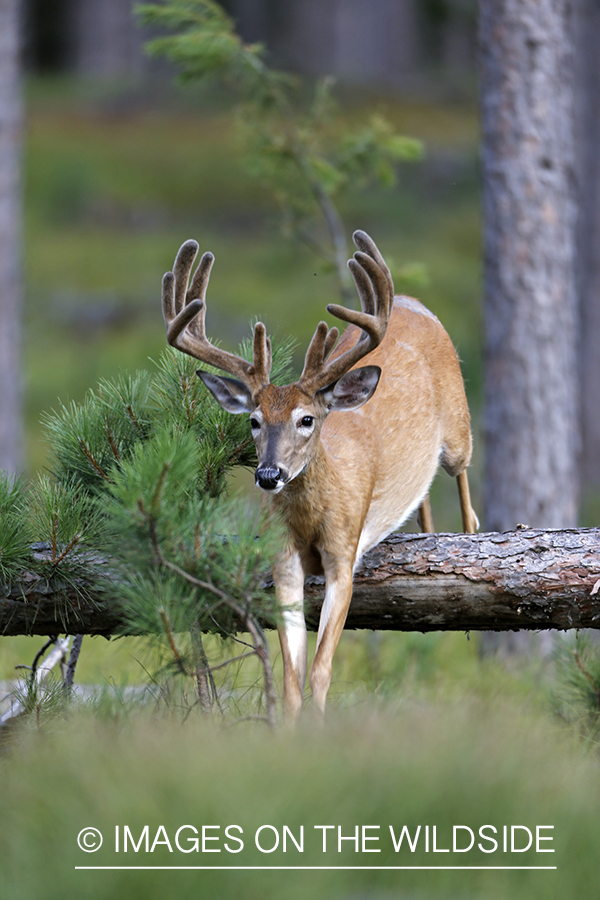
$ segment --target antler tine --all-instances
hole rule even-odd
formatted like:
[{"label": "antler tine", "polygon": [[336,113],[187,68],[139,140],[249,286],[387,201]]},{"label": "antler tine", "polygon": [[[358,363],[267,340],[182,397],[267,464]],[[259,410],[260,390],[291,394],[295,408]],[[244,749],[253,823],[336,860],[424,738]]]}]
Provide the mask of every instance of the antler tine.
[{"label": "antler tine", "polygon": [[205,328],[206,302],[206,293],[212,267],[214,263],[214,255],[210,252],[205,252],[202,256],[199,264],[193,276],[191,285],[187,290],[185,294],[185,303],[186,307],[191,303],[198,300],[202,301],[203,306],[199,308],[199,314],[191,319],[188,325],[188,334],[201,340],[206,339]]},{"label": "antler tine", "polygon": [[325,355],[325,349],[330,331],[326,322],[321,321],[318,325],[308,347],[305,357],[304,367],[298,383],[304,383],[309,381],[313,372],[322,368]]},{"label": "antler tine", "polygon": [[205,300],[207,287],[214,262],[214,256],[211,252],[207,251],[202,256],[195,272],[193,276],[191,284],[185,295],[186,303],[196,299],[200,299]]},{"label": "antler tine", "polygon": [[173,268],[175,290],[174,291],[174,311],[176,316],[183,309],[188,299],[202,299],[203,295],[197,294],[193,297],[188,298],[186,291],[193,264],[199,249],[198,243],[194,240],[189,240],[182,244],[176,256]]},{"label": "antler tine", "polygon": [[363,267],[357,260],[353,258],[347,264],[352,275],[360,298],[362,311],[371,315],[375,313],[375,298],[372,283]]},{"label": "antler tine", "polygon": [[330,330],[326,322],[322,321],[317,327],[306,353],[304,366],[298,384],[306,387],[310,390],[312,386],[314,378],[324,369],[325,362],[332,351],[336,343],[339,336],[339,329],[334,326]]},{"label": "antler tine", "polygon": [[384,274],[388,283],[388,289],[393,299],[395,291],[392,277],[389,268],[377,246],[370,236],[365,232],[361,230],[356,230],[353,235],[353,240],[357,249],[367,254],[377,263]]},{"label": "antler tine", "polygon": [[323,360],[326,360],[332,351],[338,339],[339,335],[339,329],[335,326],[330,329],[325,341],[323,352]]},{"label": "antler tine", "polygon": [[261,385],[268,384],[272,363],[272,358],[271,343],[266,334],[266,328],[262,322],[257,322],[254,329],[253,354],[253,362],[250,372],[254,380]]},{"label": "antler tine", "polygon": [[382,341],[386,331],[393,302],[393,284],[389,270],[373,240],[364,232],[359,231],[353,236],[358,249],[348,264],[354,278],[361,301],[362,311],[351,310],[336,304],[327,305],[328,312],[341,320],[359,326],[361,333],[354,345],[340,355],[326,363],[326,358],[334,345],[330,345],[326,323],[320,323],[307,351],[304,369],[298,384],[316,391],[337,380]]},{"label": "antler tine", "polygon": [[253,392],[269,382],[269,374],[271,366],[271,347],[262,323],[258,323],[255,329],[254,346],[254,362],[250,363],[241,357],[218,348],[207,339],[205,327],[206,303],[206,292],[214,257],[212,253],[204,253],[188,290],[188,284],[193,263],[198,250],[198,243],[192,240],[184,243],[179,250],[175,260],[173,271],[164,274],[162,288],[163,313],[167,327],[167,337],[168,343],[189,355],[238,378]]},{"label": "antler tine", "polygon": [[[375,341],[374,346],[381,341],[386,330],[394,294],[390,294],[388,280],[377,262],[370,256],[361,252],[356,252],[353,260],[348,262],[356,282],[357,269],[361,269],[364,274],[360,276],[357,284],[363,305],[363,311],[352,310],[336,304],[329,304],[327,308],[329,312],[342,320],[359,326]],[[368,292],[361,290],[366,280],[371,284]],[[372,308],[372,313],[364,309],[364,304],[368,304]]]}]

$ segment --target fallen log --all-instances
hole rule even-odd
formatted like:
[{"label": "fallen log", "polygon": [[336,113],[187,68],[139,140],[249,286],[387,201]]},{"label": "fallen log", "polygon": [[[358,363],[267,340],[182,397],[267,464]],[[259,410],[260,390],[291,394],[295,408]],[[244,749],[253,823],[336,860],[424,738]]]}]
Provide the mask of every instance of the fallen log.
[{"label": "fallen log", "polygon": [[[523,528],[513,532],[475,534],[395,534],[368,553],[355,577],[353,598],[345,628],[410,631],[530,630],[600,628],[600,529],[539,530]],[[107,636],[126,633],[119,609],[106,591],[96,589],[92,583],[61,588],[51,585],[36,576],[27,576],[0,594],[0,635],[90,634]],[[322,599],[322,579],[309,579],[305,588],[307,627],[316,630]]]}]

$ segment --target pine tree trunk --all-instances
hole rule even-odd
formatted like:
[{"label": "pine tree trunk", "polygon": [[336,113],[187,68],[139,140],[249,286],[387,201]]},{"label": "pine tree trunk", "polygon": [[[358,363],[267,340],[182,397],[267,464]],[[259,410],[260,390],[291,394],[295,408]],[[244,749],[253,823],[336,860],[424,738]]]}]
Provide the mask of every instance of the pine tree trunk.
[{"label": "pine tree trunk", "polygon": [[578,0],[577,52],[578,128],[577,135],[578,157],[580,221],[578,246],[579,250],[578,266],[581,314],[581,352],[582,444],[581,468],[582,486],[600,490],[600,66],[600,0]]},{"label": "pine tree trunk", "polygon": [[486,406],[485,411],[486,464],[485,528],[502,531],[522,522],[535,527],[567,527],[575,525],[577,513],[578,390],[576,350],[577,324],[575,269],[575,221],[573,119],[573,54],[568,1],[524,2],[520,0],[487,0],[481,3],[481,38],[483,141]]},{"label": "pine tree trunk", "polygon": [[575,272],[575,240],[576,212],[574,178],[573,95],[573,41],[570,3],[566,0],[480,0],[480,34],[483,161],[485,336],[485,406],[484,417],[486,468],[484,498],[484,527],[491,531],[513,528],[519,523],[542,528],[573,526],[576,522],[578,494],[578,374],[576,344],[578,323]]},{"label": "pine tree trunk", "polygon": [[15,473],[22,469],[22,421],[20,363],[21,319],[20,239],[21,235],[20,178],[21,128],[20,64],[19,5],[18,0],[4,0],[0,5],[0,469]]}]

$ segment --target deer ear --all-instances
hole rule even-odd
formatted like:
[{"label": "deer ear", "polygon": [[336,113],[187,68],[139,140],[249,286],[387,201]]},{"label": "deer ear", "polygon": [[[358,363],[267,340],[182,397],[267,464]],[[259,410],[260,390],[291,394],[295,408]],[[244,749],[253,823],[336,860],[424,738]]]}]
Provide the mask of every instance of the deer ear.
[{"label": "deer ear", "polygon": [[253,400],[250,390],[239,380],[223,376],[219,376],[200,370],[196,370],[196,374],[201,378],[205,385],[223,409],[234,414],[250,413],[254,410],[256,405]]},{"label": "deer ear", "polygon": [[369,400],[376,390],[381,374],[381,369],[377,366],[367,366],[351,370],[340,377],[338,381],[318,392],[324,398],[329,410],[356,410]]}]

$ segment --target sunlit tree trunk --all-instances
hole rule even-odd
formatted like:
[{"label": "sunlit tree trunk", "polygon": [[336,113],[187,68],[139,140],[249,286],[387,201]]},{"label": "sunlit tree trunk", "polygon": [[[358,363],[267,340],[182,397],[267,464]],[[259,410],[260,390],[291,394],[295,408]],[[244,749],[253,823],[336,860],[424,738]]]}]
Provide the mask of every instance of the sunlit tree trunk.
[{"label": "sunlit tree trunk", "polygon": [[20,178],[21,130],[20,61],[19,17],[20,7],[18,0],[1,0],[0,5],[0,468],[15,473],[22,469],[22,424],[20,367],[21,319],[20,239],[21,235]]},{"label": "sunlit tree trunk", "polygon": [[536,527],[569,527],[576,523],[578,495],[578,457],[579,443],[577,341],[578,325],[575,267],[576,208],[574,178],[572,9],[568,0],[480,0],[480,33],[483,160],[485,336],[485,454],[484,529],[503,531],[522,523]]}]

